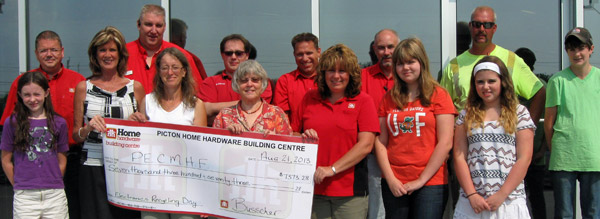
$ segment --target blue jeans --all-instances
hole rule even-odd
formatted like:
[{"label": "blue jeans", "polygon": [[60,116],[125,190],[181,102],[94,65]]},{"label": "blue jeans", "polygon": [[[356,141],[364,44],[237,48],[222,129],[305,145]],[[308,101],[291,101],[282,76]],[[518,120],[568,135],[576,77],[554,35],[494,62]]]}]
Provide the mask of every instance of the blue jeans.
[{"label": "blue jeans", "polygon": [[555,208],[555,218],[574,218],[575,195],[576,181],[577,179],[580,184],[580,198],[582,214],[582,218],[587,219],[600,219],[600,172],[579,172],[557,171],[552,171],[552,178],[554,190]]},{"label": "blue jeans", "polygon": [[381,183],[383,200],[385,209],[385,215],[386,219],[406,218],[425,219],[435,219],[442,218],[447,200],[448,196],[448,189],[447,185],[425,186],[409,195],[405,195],[400,197],[394,197],[385,179],[382,179]]}]

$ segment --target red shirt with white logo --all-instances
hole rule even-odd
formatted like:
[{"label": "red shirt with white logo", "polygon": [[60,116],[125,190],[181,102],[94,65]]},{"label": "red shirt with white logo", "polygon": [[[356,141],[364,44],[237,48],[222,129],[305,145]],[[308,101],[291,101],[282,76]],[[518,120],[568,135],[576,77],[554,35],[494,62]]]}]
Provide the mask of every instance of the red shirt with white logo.
[{"label": "red shirt with white logo", "polygon": [[[232,78],[223,71],[222,70],[221,74],[214,75],[206,78],[202,83],[199,90],[199,97],[202,101],[214,103],[219,102],[223,102],[236,101],[240,99],[240,95],[232,90]],[[267,87],[263,92],[260,97],[268,103],[270,103],[272,94],[270,82]]]},{"label": "red shirt with white logo", "polygon": [[[431,99],[431,104],[427,107],[421,105],[420,100],[409,102],[403,109],[399,109],[393,101],[391,95],[386,95],[382,101],[378,111],[378,116],[385,118],[388,140],[387,151],[390,164],[396,178],[403,182],[409,182],[417,179],[426,166],[436,146],[437,142],[436,120],[435,116],[439,114],[452,114],[456,115],[456,111],[452,101],[447,91],[437,85]],[[425,184],[426,186],[447,184],[447,176],[446,161],[440,168],[432,178]]]},{"label": "red shirt with white logo", "polygon": [[[43,73],[49,81],[49,86],[50,94],[54,110],[66,120],[68,129],[69,145],[71,146],[76,144],[72,137],[74,111],[73,106],[75,89],[78,83],[85,80],[85,79],[80,73],[67,69],[63,67],[54,77],[50,78],[48,74],[41,69],[41,67],[30,71],[33,72],[35,71]],[[5,120],[12,114],[17,100],[18,81],[22,75],[19,75],[12,83],[6,102],[5,108],[1,119],[0,124],[4,124]]]},{"label": "red shirt with white logo", "polygon": [[[350,150],[357,142],[359,132],[370,132],[379,133],[379,125],[374,104],[372,99],[369,95],[362,93],[352,98],[343,98],[332,104],[328,99],[322,99],[317,89],[307,92],[292,120],[292,129],[296,132],[303,132],[308,129],[314,129],[317,133],[319,137],[319,147],[317,157],[317,166],[330,166],[338,160]],[[367,178],[367,164],[365,158],[356,165],[331,177],[327,177],[319,184],[315,184],[314,194],[318,195],[333,196],[363,196],[367,194],[368,187]]]}]

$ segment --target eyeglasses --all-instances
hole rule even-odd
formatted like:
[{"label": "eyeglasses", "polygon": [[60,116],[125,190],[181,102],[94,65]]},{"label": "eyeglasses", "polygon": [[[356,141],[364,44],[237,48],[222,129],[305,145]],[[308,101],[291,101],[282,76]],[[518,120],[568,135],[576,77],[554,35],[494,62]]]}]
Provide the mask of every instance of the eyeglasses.
[{"label": "eyeglasses", "polygon": [[227,56],[232,56],[235,52],[235,55],[239,57],[240,56],[244,55],[246,53],[243,51],[239,51],[239,50],[237,51],[224,51],[223,53]]},{"label": "eyeglasses", "polygon": [[496,24],[493,22],[483,22],[475,21],[471,21],[470,23],[471,27],[476,28],[478,28],[482,26],[482,24],[485,29],[489,29],[491,28]]},{"label": "eyeglasses", "polygon": [[172,67],[166,66],[162,66],[158,69],[162,72],[168,72],[170,68],[174,73],[178,73],[182,68],[182,66],[170,66]]},{"label": "eyeglasses", "polygon": [[243,84],[249,82],[247,81],[252,81],[254,83],[258,83],[262,80],[260,78],[256,77],[246,77],[241,79],[240,78],[239,83]]}]

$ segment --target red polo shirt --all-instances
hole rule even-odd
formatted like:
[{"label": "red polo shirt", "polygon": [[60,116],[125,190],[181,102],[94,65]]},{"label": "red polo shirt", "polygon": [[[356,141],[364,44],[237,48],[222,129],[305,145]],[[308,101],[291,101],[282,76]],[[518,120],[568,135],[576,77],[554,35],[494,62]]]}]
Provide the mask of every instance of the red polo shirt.
[{"label": "red polo shirt", "polygon": [[[317,166],[330,166],[338,160],[350,150],[358,141],[357,137],[359,132],[370,132],[379,133],[379,124],[375,107],[372,99],[369,95],[362,93],[352,98],[343,98],[332,104],[326,99],[322,99],[317,89],[307,92],[292,120],[292,127],[295,132],[302,132],[308,129],[313,129],[318,133],[319,139],[319,147],[317,157]],[[325,178],[322,183],[315,185],[314,194],[318,195],[333,196],[362,196],[367,194],[368,187],[367,178],[367,170],[366,159],[364,159],[356,165],[342,172],[338,172],[334,176]]]},{"label": "red polo shirt", "polygon": [[[30,71],[38,71],[43,73],[49,81],[50,94],[54,110],[66,120],[68,127],[69,145],[71,146],[76,144],[72,138],[74,110],[73,107],[75,89],[78,83],[86,79],[80,74],[74,71],[67,69],[63,66],[61,70],[53,77],[49,79],[49,75],[40,68],[35,69]],[[17,101],[17,97],[18,81],[22,75],[19,75],[12,83],[6,102],[5,108],[1,118],[0,124],[4,124],[5,120],[12,114]]]},{"label": "red polo shirt", "polygon": [[[221,73],[207,78],[203,81],[199,91],[199,97],[202,101],[214,103],[219,102],[223,102],[236,101],[240,99],[240,95],[232,90],[232,78],[223,71]],[[271,103],[272,92],[270,82],[267,87],[261,96],[267,103]]]},{"label": "red polo shirt", "polygon": [[362,69],[361,75],[362,79],[362,84],[361,91],[366,93],[370,95],[373,99],[376,107],[379,107],[381,101],[385,95],[394,85],[394,81],[393,77],[387,78],[381,69],[379,63],[373,65],[366,68]]},{"label": "red polo shirt", "polygon": [[313,89],[317,89],[314,80],[315,76],[308,78],[302,74],[299,70],[295,70],[285,74],[280,77],[277,81],[276,87],[273,99],[273,104],[279,107],[285,111],[290,119],[292,119],[291,116],[299,107],[303,97],[308,91]]},{"label": "red polo shirt", "polygon": [[143,86],[146,93],[147,94],[153,91],[153,80],[156,73],[156,58],[165,48],[175,47],[182,51],[186,57],[190,66],[192,73],[197,85],[197,89],[199,88],[203,80],[201,75],[207,75],[201,62],[199,62],[201,66],[197,66],[191,54],[177,45],[171,43],[163,40],[161,47],[152,58],[151,66],[146,65],[146,59],[148,55],[145,49],[144,49],[138,40],[130,42],[126,45],[129,54],[128,63],[128,70],[125,76],[130,79],[140,82]]}]

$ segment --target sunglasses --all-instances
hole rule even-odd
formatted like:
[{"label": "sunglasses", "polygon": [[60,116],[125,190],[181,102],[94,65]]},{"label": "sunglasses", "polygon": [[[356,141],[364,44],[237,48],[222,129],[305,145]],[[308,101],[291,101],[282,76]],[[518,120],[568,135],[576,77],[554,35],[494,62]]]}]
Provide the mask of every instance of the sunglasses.
[{"label": "sunglasses", "polygon": [[240,56],[244,55],[246,53],[243,51],[224,51],[223,53],[227,56],[232,56],[234,54],[239,57]]},{"label": "sunglasses", "polygon": [[482,24],[485,29],[489,29],[491,28],[496,24],[493,22],[483,22],[475,21],[471,21],[470,23],[471,27],[476,28],[478,28],[482,26]]}]

